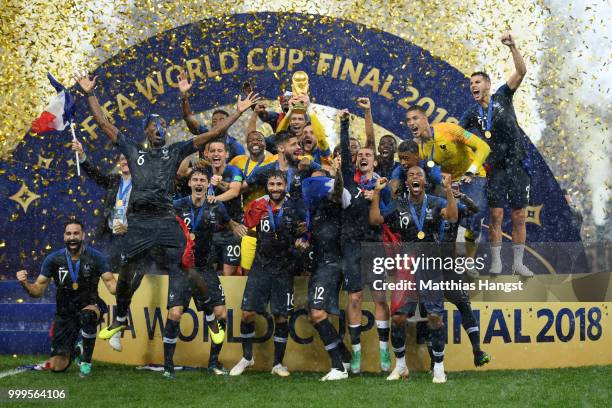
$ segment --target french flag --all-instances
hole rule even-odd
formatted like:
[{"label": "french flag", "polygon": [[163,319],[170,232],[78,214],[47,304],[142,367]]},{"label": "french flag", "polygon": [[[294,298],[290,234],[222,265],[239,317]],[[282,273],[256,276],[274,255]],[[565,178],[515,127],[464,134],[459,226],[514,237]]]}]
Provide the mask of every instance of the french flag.
[{"label": "french flag", "polygon": [[73,97],[64,86],[57,81],[49,72],[47,76],[52,85],[58,93],[50,102],[40,116],[33,121],[31,127],[34,132],[39,135],[54,134],[60,133],[66,129],[73,120],[75,113],[75,105]]},{"label": "french flag", "polygon": [[[302,182],[302,196],[306,208],[310,210],[314,209],[323,201],[330,198],[330,196],[334,188],[335,180],[325,176],[315,176],[306,178]],[[351,201],[351,194],[345,189],[343,189],[342,200],[342,205],[344,209],[350,205]]]}]

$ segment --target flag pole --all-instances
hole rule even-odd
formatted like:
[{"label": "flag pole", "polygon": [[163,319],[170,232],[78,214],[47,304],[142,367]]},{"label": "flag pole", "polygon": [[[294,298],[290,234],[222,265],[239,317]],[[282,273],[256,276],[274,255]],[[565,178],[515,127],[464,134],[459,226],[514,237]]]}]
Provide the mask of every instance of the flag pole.
[{"label": "flag pole", "polygon": [[[75,151],[75,155],[77,171],[77,175],[80,177],[81,176],[80,169],[80,164],[78,154],[79,153]],[[74,122],[71,121],[70,123],[70,127],[73,139],[73,141],[74,141],[78,140],[76,138],[74,126]]]}]

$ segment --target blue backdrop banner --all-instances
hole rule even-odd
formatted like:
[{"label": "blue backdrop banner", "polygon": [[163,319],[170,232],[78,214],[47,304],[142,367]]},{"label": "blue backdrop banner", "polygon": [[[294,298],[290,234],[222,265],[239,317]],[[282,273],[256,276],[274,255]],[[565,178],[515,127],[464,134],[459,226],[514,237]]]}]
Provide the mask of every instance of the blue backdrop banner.
[{"label": "blue backdrop banner", "polygon": [[[94,73],[98,78],[97,95],[117,127],[129,137],[142,141],[141,119],[154,111],[170,121],[181,121],[177,76],[184,67],[195,84],[191,100],[193,111],[198,112],[234,102],[243,82],[249,80],[263,97],[274,100],[289,84],[292,73],[300,69],[308,73],[314,103],[357,111],[354,97],[366,96],[371,99],[375,121],[400,137],[408,137],[408,130],[402,122],[407,107],[415,103],[425,107],[431,122],[455,122],[472,102],[465,75],[428,52],[398,37],[348,21],[323,16],[289,13],[234,14],[221,19],[210,19],[175,28],[122,51],[96,69]],[[69,147],[71,137],[68,131],[62,135],[42,137],[29,133],[9,160],[0,163],[0,218],[2,225],[0,274],[14,276],[14,272],[23,267],[38,270],[43,257],[61,243],[61,225],[71,214],[84,220],[90,231],[99,223],[104,192],[86,177],[76,178],[73,153]],[[528,242],[580,242],[579,232],[571,221],[571,213],[551,172],[534,146],[530,142],[528,148],[534,169],[528,224]],[[102,166],[110,169],[118,153],[95,125],[83,97],[76,96],[77,137],[85,142],[90,157]],[[506,210],[505,232],[512,232]]]}]

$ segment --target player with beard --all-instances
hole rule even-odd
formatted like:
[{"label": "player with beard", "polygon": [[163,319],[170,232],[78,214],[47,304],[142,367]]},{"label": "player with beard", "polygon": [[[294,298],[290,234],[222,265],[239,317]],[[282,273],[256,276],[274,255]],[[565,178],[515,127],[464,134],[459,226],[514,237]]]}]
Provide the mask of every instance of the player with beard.
[{"label": "player with beard", "polygon": [[292,133],[284,132],[278,135],[278,154],[277,161],[255,168],[247,178],[246,182],[249,187],[266,186],[268,177],[271,172],[276,170],[280,170],[287,173],[287,178],[288,182],[287,186],[288,192],[293,200],[300,200],[301,196],[301,184],[302,180],[311,175],[312,171],[320,169],[319,165],[305,158],[300,160],[299,155],[300,148],[298,144],[298,137]]},{"label": "player with beard", "polygon": [[[243,177],[242,171],[237,167],[227,163],[227,146],[221,141],[212,141],[207,145],[208,155],[208,160],[212,169],[212,175],[210,181],[210,185],[214,192],[216,201],[223,202],[232,220],[239,222],[242,220],[242,211],[241,192]],[[213,259],[223,265],[223,276],[229,276],[235,275],[237,268],[240,264],[240,240],[230,231],[222,227],[213,236],[215,257]]]},{"label": "player with beard", "polygon": [[504,84],[491,96],[491,82],[488,74],[481,72],[473,73],[470,78],[470,89],[476,103],[465,112],[460,121],[462,127],[472,129],[484,136],[492,149],[487,161],[488,169],[487,176],[488,186],[487,195],[490,218],[490,237],[492,258],[490,274],[500,274],[502,270],[501,253],[503,210],[504,205],[508,205],[511,209],[513,252],[513,262],[512,271],[526,277],[532,277],[534,273],[523,264],[526,235],[526,207],[529,201],[530,180],[529,165],[526,149],[528,139],[519,126],[513,104],[513,96],[526,74],[525,63],[510,33],[505,33],[502,37],[501,42],[510,48],[515,66],[515,70]]},{"label": "player with beard", "polygon": [[[491,358],[489,354],[481,350],[478,322],[472,310],[468,292],[463,290],[445,290],[444,293],[446,299],[455,305],[461,316],[462,325],[470,340],[474,357],[474,363],[476,367],[482,366],[490,362]],[[459,183],[453,183],[452,187],[453,194],[457,202],[459,221],[454,223],[443,220],[438,239],[442,243],[447,245],[441,245],[446,257],[456,257],[455,244],[461,219],[466,218],[473,214],[477,213],[479,209],[475,202],[465,194],[461,193]],[[445,281],[462,281],[461,275],[451,270],[444,269],[444,277]],[[433,369],[433,358],[432,356],[432,371]]]},{"label": "player with beard", "polygon": [[[371,227],[368,223],[368,216],[371,198],[376,180],[374,169],[376,162],[374,151],[374,147],[360,148],[357,154],[357,169],[347,160],[341,160],[342,177],[345,187],[351,195],[351,205],[342,212],[342,256],[344,279],[344,288],[348,294],[348,305],[347,309],[350,339],[352,348],[351,370],[355,375],[361,371],[361,344],[360,339],[362,314],[361,307],[363,286],[365,282],[361,269],[361,242],[379,242],[382,236],[380,227]],[[389,371],[391,363],[388,347],[389,331],[389,311],[384,292],[370,290],[375,304],[375,314],[377,329],[379,337],[379,352],[381,371]],[[341,122],[340,141],[342,158],[351,157],[349,143],[349,113],[344,109],[341,113]],[[390,200],[390,191],[387,187],[383,192],[382,205]],[[356,174],[360,176],[355,182]]]},{"label": "player with beard", "polygon": [[[237,222],[231,219],[223,203],[218,201],[215,195],[207,196],[209,185],[209,172],[203,168],[195,167],[190,175],[189,184],[191,191],[191,195],[174,201],[174,207],[177,214],[183,220],[189,231],[191,239],[195,241],[195,267],[207,283],[209,298],[204,298],[199,291],[193,290],[193,297],[197,310],[206,312],[205,319],[208,325],[215,323],[215,317],[224,332],[226,326],[227,312],[225,304],[225,295],[218,276],[212,267],[212,260],[214,252],[214,235],[220,226],[235,234],[246,233]],[[216,375],[222,375],[227,373],[219,362],[218,358],[222,347],[222,343],[211,342],[208,371]],[[178,321],[184,309],[188,304],[191,297],[187,290],[187,296],[175,301],[176,307],[170,309],[169,318]]]},{"label": "player with beard", "polygon": [[[191,133],[195,135],[203,134],[208,132],[207,127],[199,123],[191,109],[189,101],[189,94],[192,84],[189,80],[186,72],[182,71],[179,75],[179,79],[178,83],[180,94],[181,110],[186,124]],[[227,134],[227,128],[220,133],[220,136],[227,146],[228,156],[228,161],[237,156],[245,154],[245,148],[239,143],[237,139]],[[211,127],[214,131],[216,127],[221,125],[230,115],[222,109],[218,109],[213,112],[211,119]]]},{"label": "player with beard", "polygon": [[[480,234],[482,222],[486,213],[487,204],[486,199],[487,184],[486,173],[482,165],[492,149],[481,139],[456,124],[448,123],[438,123],[430,125],[425,109],[421,106],[413,105],[406,112],[406,122],[413,135],[420,143],[419,155],[420,159],[426,161],[426,167],[432,167],[438,164],[443,172],[451,174],[453,181],[461,181],[461,191],[469,196],[476,202],[479,208],[479,212],[465,220],[466,231],[465,236],[467,256],[473,259],[476,252],[476,241]],[[477,276],[476,270],[470,270],[470,275]]]},{"label": "player with beard", "polygon": [[[134,266],[138,260],[148,255],[156,247],[162,250],[166,264],[163,269],[167,270],[169,275],[182,273],[180,269],[181,258],[186,245],[186,239],[176,219],[172,202],[177,170],[182,160],[197,151],[199,147],[223,134],[248,108],[259,101],[259,96],[250,94],[245,100],[238,98],[237,111],[211,131],[197,136],[190,140],[165,145],[166,123],[159,115],[148,115],[143,123],[144,131],[150,146],[144,149],[121,133],[105,116],[94,93],[96,79],[84,74],[78,74],[75,78],[86,95],[89,107],[97,124],[118,149],[126,157],[132,178],[132,214],[127,217],[128,229],[125,238],[125,247],[122,255],[123,265],[120,271],[117,286],[117,312],[111,325],[100,332],[99,337],[106,340],[126,328],[127,314],[133,291],[130,286],[134,273]],[[166,324],[163,337],[176,338],[179,330],[178,322],[174,324]]]},{"label": "player with beard", "polygon": [[100,304],[105,305],[98,295],[98,284],[101,277],[110,294],[115,294],[116,282],[105,255],[84,243],[85,235],[83,225],[79,220],[71,220],[64,225],[64,243],[66,247],[50,254],[44,259],[41,272],[34,283],[28,283],[28,272],[22,269],[16,273],[17,279],[28,294],[34,298],[42,297],[52,278],[57,286],[55,321],[51,349],[51,357],[42,367],[55,372],[65,371],[71,363],[71,358],[79,333],[83,340],[83,351],[79,368],[81,378],[91,375],[91,360],[95,345],[97,328],[101,315]]},{"label": "player with beard", "polygon": [[287,198],[287,184],[285,172],[277,169],[268,173],[267,188],[268,195],[254,201],[245,214],[244,223],[249,228],[256,227],[257,248],[253,265],[248,276],[242,303],[242,314],[240,328],[243,350],[243,358],[229,371],[232,376],[241,375],[246,368],[253,366],[254,362],[253,357],[252,342],[255,335],[255,318],[257,314],[265,315],[269,304],[275,321],[274,336],[274,362],[271,374],[283,377],[289,376],[289,371],[282,364],[288,338],[288,315],[293,309],[293,246],[303,249],[307,248],[308,242],[300,238],[306,232],[302,225],[305,218],[303,207],[295,200]]},{"label": "player with beard", "polygon": [[[408,170],[407,179],[409,194],[395,199],[382,213],[379,206],[381,192],[387,183],[385,179],[377,180],[369,212],[369,224],[374,225],[386,224],[393,233],[399,234],[401,243],[436,243],[443,219],[454,224],[458,218],[458,212],[451,186],[450,175],[445,175],[443,181],[446,192],[446,200],[441,198],[425,194],[425,171],[416,165]],[[420,299],[424,304],[428,314],[428,322],[434,358],[433,383],[445,383],[446,379],[443,363],[445,336],[442,314],[444,310],[442,293],[438,291],[419,291]],[[415,313],[418,302],[414,299],[408,299],[393,312],[391,338],[394,352],[396,356],[396,366],[387,379],[392,380],[408,377],[409,373],[405,360],[406,328],[406,319]],[[417,282],[427,280],[439,280],[441,271],[426,271],[419,269],[416,273]],[[427,248],[427,256],[440,256],[439,250]]]},{"label": "player with beard", "polygon": [[[298,136],[298,142],[301,148],[300,155],[320,165],[326,163],[330,160],[331,152],[324,129],[316,114],[310,107],[310,100],[308,96],[301,96],[299,97],[292,97],[289,101],[290,108],[278,127],[277,132],[281,132],[288,130]],[[294,112],[293,107],[296,102],[300,102],[306,107],[308,114]],[[273,150],[272,146],[275,142],[276,137],[272,136],[267,139],[267,146]],[[265,109],[265,105],[259,104],[254,110],[258,114]]]},{"label": "player with beard", "polygon": [[[278,154],[278,145],[284,134],[288,132],[296,136],[298,140],[298,146],[302,138],[303,129],[306,125],[306,117],[305,113],[301,113],[293,112],[291,108],[279,125],[276,133],[265,138],[267,151],[273,154]],[[261,109],[262,105],[260,103],[255,109],[256,113]],[[301,154],[301,150],[297,153]]]},{"label": "player with beard", "polygon": [[395,154],[397,150],[397,143],[395,138],[391,135],[384,135],[379,139],[378,150],[377,164],[375,171],[379,176],[390,179],[393,172],[400,167],[400,163],[395,161]]},{"label": "player with beard", "polygon": [[[320,166],[306,158],[299,159],[299,153],[300,149],[297,138],[294,134],[285,132],[278,135],[278,150],[277,161],[271,163],[267,165],[256,168],[249,176],[246,181],[248,188],[267,185],[267,180],[270,173],[274,171],[279,170],[286,172],[286,177],[288,181],[287,190],[292,200],[298,202],[302,202],[302,188],[301,184],[303,180],[311,175],[312,171],[320,169]],[[308,256],[293,264],[295,274],[302,273],[308,262]],[[251,262],[247,257],[243,265],[248,268]],[[252,248],[256,243],[250,242],[245,249]],[[243,243],[245,239],[248,241],[250,237],[245,237]],[[248,257],[248,253],[242,255]]]},{"label": "player with beard", "polygon": [[309,158],[316,163],[320,165],[329,163],[331,159],[331,151],[323,127],[316,117],[316,116],[313,112],[310,116],[310,122],[303,128],[300,144],[302,148],[302,155]]},{"label": "player with beard", "polygon": [[310,314],[310,321],[318,332],[331,359],[331,370],[320,380],[325,381],[339,380],[348,378],[348,368],[350,364],[351,357],[350,353],[340,338],[335,328],[328,318],[329,314],[339,315],[339,294],[342,278],[342,252],[341,243],[342,209],[349,204],[350,199],[348,191],[344,189],[341,175],[332,162],[331,171],[319,170],[313,172],[312,177],[305,179],[303,185],[303,195],[307,213],[308,227],[313,252],[314,270],[309,279],[308,294]]}]

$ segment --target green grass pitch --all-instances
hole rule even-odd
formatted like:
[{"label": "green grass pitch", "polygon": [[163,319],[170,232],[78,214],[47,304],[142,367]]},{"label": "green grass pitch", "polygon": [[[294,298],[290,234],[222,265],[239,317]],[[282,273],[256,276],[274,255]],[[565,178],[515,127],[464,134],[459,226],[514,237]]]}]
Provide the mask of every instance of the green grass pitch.
[{"label": "green grass pitch", "polygon": [[[430,374],[423,372],[412,373],[408,380],[388,382],[382,374],[362,374],[340,382],[322,383],[318,381],[323,373],[293,372],[289,378],[272,377],[269,373],[249,371],[239,377],[214,377],[203,371],[178,371],[176,381],[166,381],[159,372],[138,371],[134,367],[94,362],[91,378],[80,379],[74,363],[66,373],[58,374],[31,371],[0,378],[0,389],[66,389],[70,397],[62,402],[41,401],[10,403],[5,400],[0,402],[0,406],[38,407],[49,406],[122,408],[127,407],[212,407],[216,408],[235,407],[263,408],[274,407],[427,407],[432,406],[485,407],[545,407],[609,407],[612,400],[612,366],[600,366],[558,369],[450,372],[447,384],[432,384]],[[35,363],[44,360],[45,356],[0,356],[0,374],[24,364]]]}]

